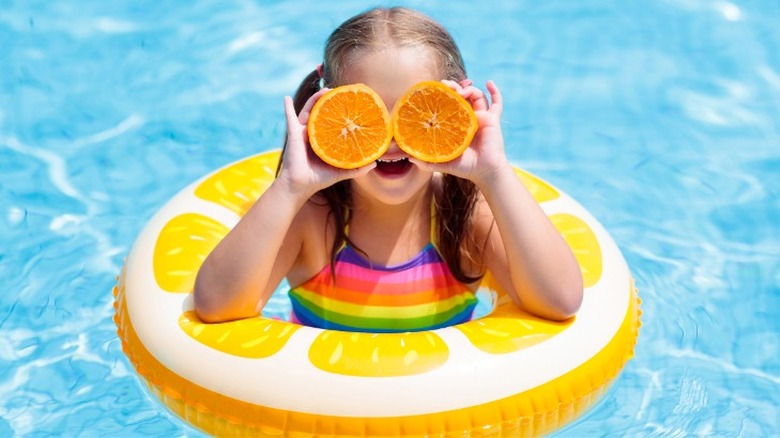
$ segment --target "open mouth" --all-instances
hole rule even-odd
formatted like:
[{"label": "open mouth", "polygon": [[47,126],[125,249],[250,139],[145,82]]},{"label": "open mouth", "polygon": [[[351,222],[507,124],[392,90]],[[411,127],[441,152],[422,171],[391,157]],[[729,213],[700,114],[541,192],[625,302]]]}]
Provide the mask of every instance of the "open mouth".
[{"label": "open mouth", "polygon": [[384,175],[389,176],[404,175],[413,165],[408,158],[400,158],[398,159],[380,159],[376,161],[377,165],[375,170]]}]

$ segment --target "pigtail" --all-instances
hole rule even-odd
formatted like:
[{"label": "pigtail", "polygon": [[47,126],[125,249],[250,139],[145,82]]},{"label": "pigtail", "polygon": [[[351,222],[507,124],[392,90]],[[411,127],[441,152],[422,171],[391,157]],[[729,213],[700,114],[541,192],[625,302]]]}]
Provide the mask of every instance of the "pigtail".
[{"label": "pigtail", "polygon": [[294,107],[297,114],[299,114],[310,97],[316,93],[321,89],[321,72],[319,67],[306,76],[299,86],[293,98]]},{"label": "pigtail", "polygon": [[436,199],[436,214],[440,216],[436,219],[437,229],[437,245],[440,252],[455,278],[462,283],[472,283],[482,278],[482,274],[473,277],[466,274],[461,264],[461,254],[466,250],[466,257],[475,263],[476,259],[464,243],[465,238],[474,234],[468,232],[478,196],[478,189],[471,181],[451,175],[445,174],[443,178],[441,196]]}]

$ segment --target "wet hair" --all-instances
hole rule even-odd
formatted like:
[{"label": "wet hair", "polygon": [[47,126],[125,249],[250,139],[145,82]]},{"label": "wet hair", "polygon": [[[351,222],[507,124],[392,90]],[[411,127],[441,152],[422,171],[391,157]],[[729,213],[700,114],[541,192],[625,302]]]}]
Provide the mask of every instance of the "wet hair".
[{"label": "wet hair", "polygon": [[[438,23],[422,13],[403,7],[371,9],[347,20],[331,33],[325,47],[322,68],[314,70],[304,78],[293,98],[296,114],[300,112],[309,98],[323,87],[335,87],[343,84],[344,71],[352,57],[389,47],[427,49],[441,78],[459,82],[467,78],[464,63],[458,47],[449,33]],[[463,240],[474,234],[466,233],[478,198],[478,190],[471,181],[446,174],[443,178],[442,196],[435,196],[437,245],[442,256],[456,279],[464,283],[469,283],[479,280],[483,275],[469,276],[462,267],[461,260],[464,255],[473,263],[477,258],[467,250]],[[352,201],[350,181],[346,179],[318,192],[314,199],[322,199],[330,208],[329,220],[334,220],[336,234],[331,253],[331,266],[334,266],[335,257],[342,244],[346,243],[355,248],[345,231],[352,214]],[[276,173],[282,168],[281,158]]]}]

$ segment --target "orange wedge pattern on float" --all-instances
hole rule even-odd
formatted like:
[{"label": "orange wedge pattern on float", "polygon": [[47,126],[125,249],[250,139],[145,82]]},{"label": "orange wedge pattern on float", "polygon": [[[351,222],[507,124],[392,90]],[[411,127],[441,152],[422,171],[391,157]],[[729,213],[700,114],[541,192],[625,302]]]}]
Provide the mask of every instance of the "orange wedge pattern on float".
[{"label": "orange wedge pattern on float", "polygon": [[[488,353],[501,354],[513,352],[542,342],[558,334],[570,326],[573,319],[560,323],[537,318],[517,308],[507,296],[499,296],[499,304],[494,312],[483,318],[455,327],[467,336],[476,347]],[[562,213],[550,215],[550,220],[563,237],[574,253],[582,273],[585,288],[595,285],[601,277],[603,264],[601,250],[597,238],[590,227],[581,219],[571,214]],[[535,192],[535,196],[546,197],[557,193],[551,187],[543,185]],[[495,280],[491,278],[484,280],[488,283]]]},{"label": "orange wedge pattern on float", "polygon": [[423,332],[382,334],[335,331],[325,331],[316,338],[309,350],[309,358],[312,364],[325,371],[343,375],[366,377],[389,377],[415,375],[427,372],[440,366],[446,362],[449,356],[449,349],[441,338],[433,332]]},{"label": "orange wedge pattern on float", "polygon": [[215,220],[197,213],[187,213],[175,217],[168,222],[160,232],[155,246],[153,258],[153,269],[155,278],[160,288],[168,292],[181,293],[188,293],[192,291],[197,273],[204,260],[217,244],[229,231],[226,226]]},{"label": "orange wedge pattern on float", "polygon": [[208,177],[195,190],[195,195],[200,198],[217,204],[229,209],[242,217],[268,187],[274,179],[276,166],[281,154],[277,151],[251,157],[221,170]]},{"label": "orange wedge pattern on float", "polygon": [[540,203],[553,200],[559,197],[558,191],[554,188],[537,177],[516,167],[514,169],[516,174],[532,195],[535,200]]},{"label": "orange wedge pattern on float", "polygon": [[[154,254],[154,271],[156,280],[162,289],[169,292],[191,292],[198,271],[204,260],[217,244],[229,231],[228,227],[212,219],[197,213],[186,213],[174,218],[165,225],[159,235]],[[299,327],[290,323],[262,318],[254,318],[219,324],[203,324],[192,311],[180,315],[179,322],[181,329],[198,342],[231,355],[250,358],[263,358],[277,353]],[[277,150],[248,158],[215,173],[204,180],[195,190],[195,196],[222,206],[242,216],[268,187],[272,181],[280,155]]]},{"label": "orange wedge pattern on float", "polygon": [[542,342],[558,334],[570,326],[573,320],[562,322],[556,322],[538,318],[518,308],[507,294],[501,290],[495,278],[488,272],[483,278],[481,286],[497,294],[496,299],[496,306],[493,312],[483,318],[453,327],[465,335],[474,346],[485,352],[493,354],[502,354],[514,352]]},{"label": "orange wedge pattern on float", "polygon": [[205,324],[198,319],[194,312],[190,311],[180,316],[179,324],[183,331],[199,342],[217,350],[236,356],[255,359],[268,357],[278,352],[284,346],[291,336],[300,326],[286,322],[262,318],[252,318],[217,324]]},{"label": "orange wedge pattern on float", "polygon": [[572,250],[576,258],[581,270],[585,289],[597,283],[601,277],[603,268],[602,252],[597,238],[588,224],[581,219],[571,214],[559,213],[550,216],[550,220],[563,237]]},{"label": "orange wedge pattern on float", "polygon": [[467,336],[471,343],[482,351],[493,354],[502,354],[514,352],[542,342],[560,333],[571,325],[571,321],[561,322],[550,321],[535,317],[530,314],[519,309],[511,301],[505,305],[500,306],[491,314],[483,318],[454,327]]}]

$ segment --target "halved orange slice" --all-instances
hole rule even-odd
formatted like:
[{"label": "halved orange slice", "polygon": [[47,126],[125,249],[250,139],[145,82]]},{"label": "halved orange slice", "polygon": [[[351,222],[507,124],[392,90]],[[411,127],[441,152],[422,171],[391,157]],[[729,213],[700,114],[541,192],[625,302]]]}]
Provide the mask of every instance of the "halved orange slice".
[{"label": "halved orange slice", "polygon": [[449,349],[443,339],[433,332],[381,333],[364,333],[329,330],[320,334],[314,341],[309,350],[309,360],[318,368],[336,374],[364,377],[383,377],[408,376],[425,373],[444,364],[449,359]]},{"label": "halved orange slice", "polygon": [[478,121],[470,103],[456,92],[441,82],[433,81],[426,81],[415,85],[398,99],[393,109],[393,133],[400,148],[411,156],[424,161],[436,163],[451,161],[461,155],[470,144],[478,128]]},{"label": "halved orange slice", "polygon": [[350,169],[361,167],[368,164],[382,156],[388,148],[392,138],[390,115],[380,96],[365,84],[352,84],[335,88],[324,95],[317,101],[311,111],[307,127],[310,145],[315,153],[325,162],[335,167]]}]

